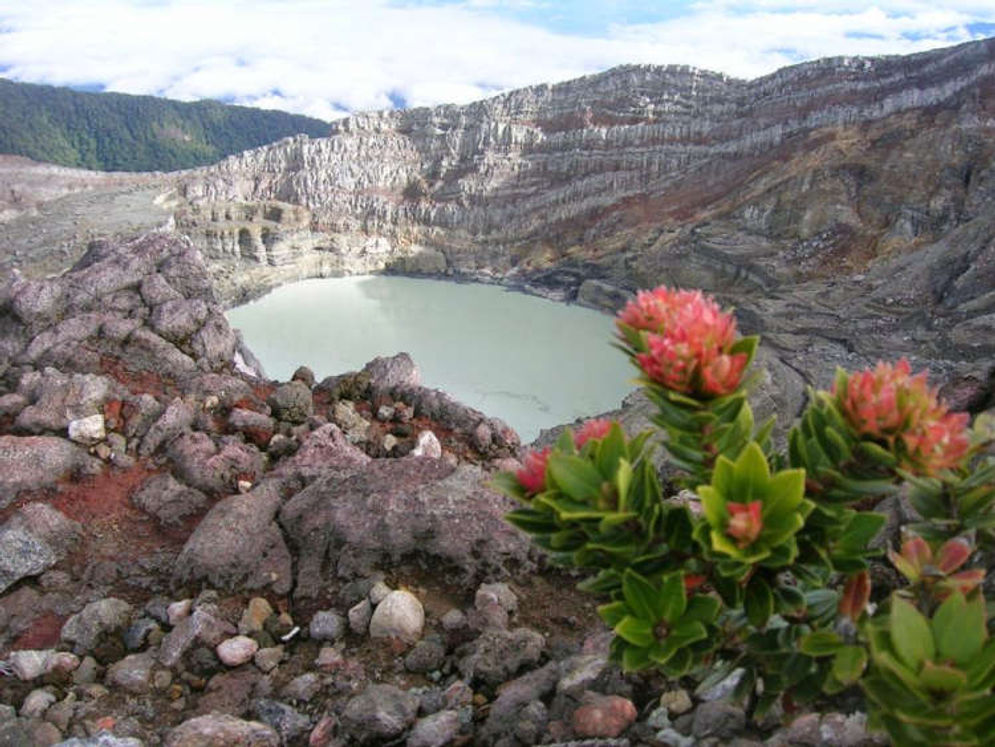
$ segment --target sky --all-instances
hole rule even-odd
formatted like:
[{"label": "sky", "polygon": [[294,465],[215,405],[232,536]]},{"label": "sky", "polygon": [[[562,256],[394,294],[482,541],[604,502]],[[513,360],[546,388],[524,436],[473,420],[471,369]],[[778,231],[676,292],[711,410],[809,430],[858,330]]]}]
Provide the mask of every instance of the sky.
[{"label": "sky", "polygon": [[330,121],[356,111],[468,102],[527,85],[562,81],[627,63],[687,64],[741,78],[753,78],[802,61],[832,56],[907,54],[995,35],[995,0],[884,0],[874,3],[845,0],[682,0],[674,3],[645,0],[218,0],[0,0],[0,76],[19,81],[71,86],[81,90],[148,94],[183,100],[210,99],[306,114]]}]

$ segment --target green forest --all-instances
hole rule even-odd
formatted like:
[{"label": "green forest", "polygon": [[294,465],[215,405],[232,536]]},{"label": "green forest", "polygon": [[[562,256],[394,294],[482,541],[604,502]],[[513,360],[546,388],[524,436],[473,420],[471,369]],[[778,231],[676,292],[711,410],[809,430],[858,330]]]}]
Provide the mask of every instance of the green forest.
[{"label": "green forest", "polygon": [[107,171],[170,171],[213,163],[228,155],[301,133],[316,137],[326,136],[331,128],[327,122],[303,116],[207,101],[188,103],[153,97],[110,93],[87,93],[59,87],[14,82],[0,78],[0,152],[66,166]]}]

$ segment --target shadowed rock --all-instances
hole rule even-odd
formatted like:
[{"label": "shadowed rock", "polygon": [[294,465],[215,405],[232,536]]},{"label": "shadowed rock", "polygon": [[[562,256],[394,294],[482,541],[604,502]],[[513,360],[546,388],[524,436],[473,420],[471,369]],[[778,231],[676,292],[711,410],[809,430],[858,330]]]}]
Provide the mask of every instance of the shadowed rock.
[{"label": "shadowed rock", "polygon": [[274,518],[281,503],[278,485],[271,482],[263,484],[248,494],[229,497],[217,503],[202,520],[188,540],[176,561],[174,577],[179,582],[194,580],[205,581],[219,588],[255,590],[268,588],[278,595],[290,591],[292,581],[291,558]]}]

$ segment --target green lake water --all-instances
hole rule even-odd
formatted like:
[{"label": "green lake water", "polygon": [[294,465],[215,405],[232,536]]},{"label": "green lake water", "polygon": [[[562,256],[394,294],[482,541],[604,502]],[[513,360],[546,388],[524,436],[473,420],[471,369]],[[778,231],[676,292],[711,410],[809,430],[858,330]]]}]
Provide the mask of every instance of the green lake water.
[{"label": "green lake water", "polygon": [[374,357],[406,352],[415,360],[425,386],[442,389],[461,402],[508,422],[526,443],[536,437],[539,430],[616,408],[630,389],[635,372],[622,354],[610,346],[614,328],[612,317],[583,307],[558,303],[493,286],[391,276],[362,276],[309,280],[283,286],[261,298],[227,312],[231,325],[242,330],[246,343],[262,363],[269,377],[286,381],[300,364],[310,366],[318,379],[358,369]]}]

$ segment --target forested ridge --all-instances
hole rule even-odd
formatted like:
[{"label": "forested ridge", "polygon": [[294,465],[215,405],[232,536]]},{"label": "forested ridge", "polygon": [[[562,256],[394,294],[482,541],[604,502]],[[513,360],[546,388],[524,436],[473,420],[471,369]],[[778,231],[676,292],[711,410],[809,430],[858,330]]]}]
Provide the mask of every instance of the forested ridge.
[{"label": "forested ridge", "polygon": [[321,120],[283,112],[223,104],[215,101],[182,102],[154,97],[111,93],[84,93],[67,88],[15,82],[0,78],[0,152],[67,166],[106,171],[169,171],[213,163],[228,155],[301,133],[320,138],[328,134],[329,124]]}]

